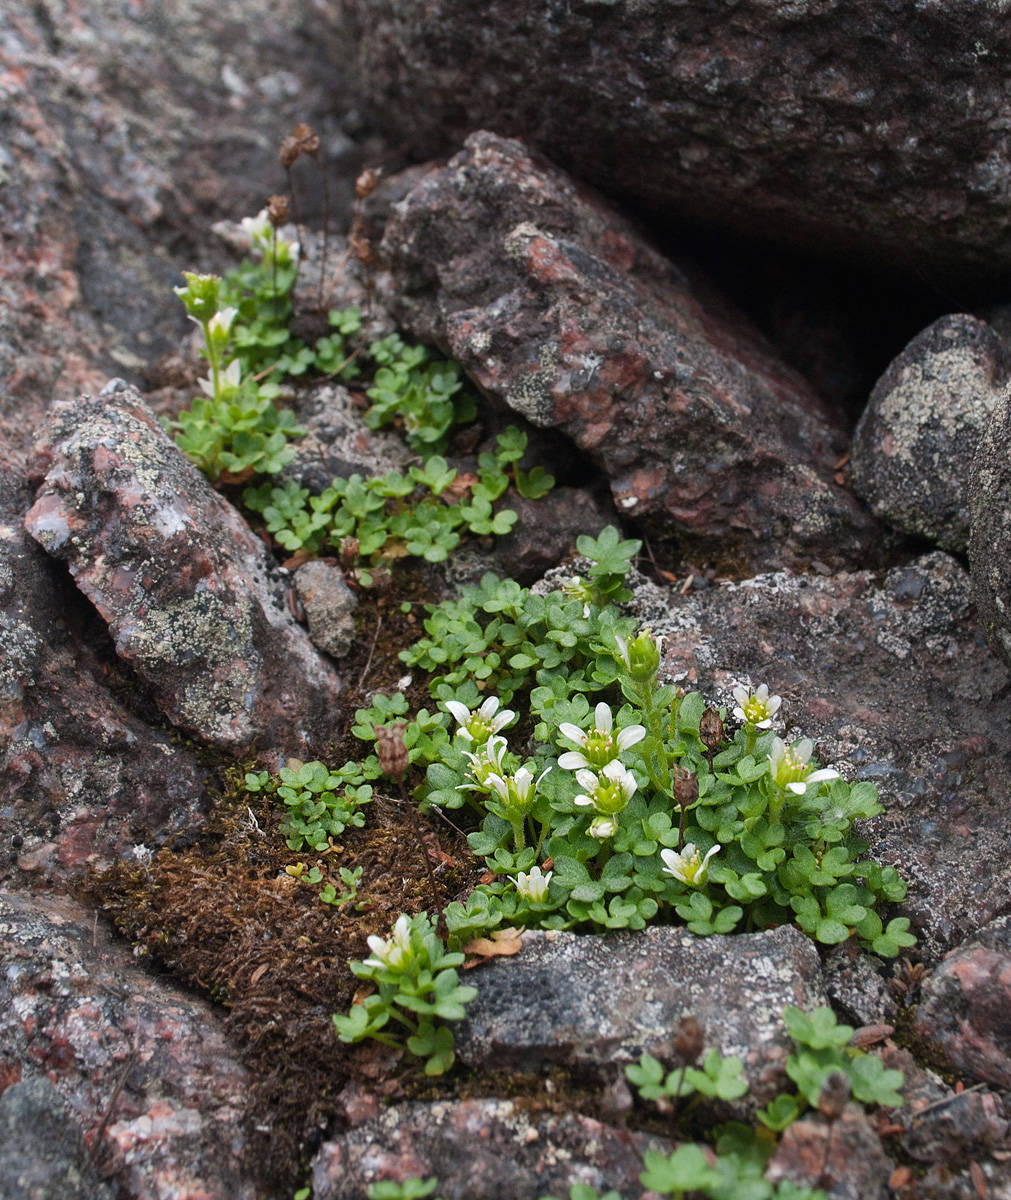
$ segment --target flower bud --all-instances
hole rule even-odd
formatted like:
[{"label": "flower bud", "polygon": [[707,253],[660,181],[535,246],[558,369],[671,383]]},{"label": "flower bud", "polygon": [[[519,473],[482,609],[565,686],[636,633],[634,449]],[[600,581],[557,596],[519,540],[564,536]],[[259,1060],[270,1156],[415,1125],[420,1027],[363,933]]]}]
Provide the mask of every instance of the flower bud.
[{"label": "flower bud", "polygon": [[206,324],[216,315],[219,306],[220,278],[213,275],[203,275],[184,271],[186,287],[173,289],[182,301],[189,316],[201,324]]},{"label": "flower bud", "polygon": [[404,733],[406,726],[403,721],[386,727],[376,727],[376,751],[380,770],[389,777],[399,781],[406,773],[409,766],[409,753],[404,741]]},{"label": "flower bud", "polygon": [[658,671],[661,657],[660,648],[662,639],[654,639],[650,630],[646,629],[626,643],[623,638],[616,638],[620,658],[623,662],[632,680],[641,683],[652,680]]},{"label": "flower bud", "polygon": [[835,1071],[827,1078],[818,1099],[818,1109],[822,1116],[829,1122],[834,1122],[840,1118],[851,1095],[851,1084],[846,1074],[840,1071]]},{"label": "flower bud", "polygon": [[709,751],[713,752],[724,741],[724,724],[717,710],[712,707],[707,707],[700,721],[700,739]]},{"label": "flower bud", "polygon": [[691,805],[698,799],[699,791],[697,776],[683,767],[675,764],[673,768],[673,782],[674,798],[679,807],[685,808]]},{"label": "flower bud", "polygon": [[680,1020],[674,1040],[674,1047],[675,1051],[683,1063],[689,1065],[695,1064],[701,1056],[704,1046],[703,1032],[698,1020],[689,1014]]},{"label": "flower bud", "polygon": [[290,207],[288,196],[276,194],[268,197],[267,216],[270,223],[275,229],[282,227],[288,220]]}]

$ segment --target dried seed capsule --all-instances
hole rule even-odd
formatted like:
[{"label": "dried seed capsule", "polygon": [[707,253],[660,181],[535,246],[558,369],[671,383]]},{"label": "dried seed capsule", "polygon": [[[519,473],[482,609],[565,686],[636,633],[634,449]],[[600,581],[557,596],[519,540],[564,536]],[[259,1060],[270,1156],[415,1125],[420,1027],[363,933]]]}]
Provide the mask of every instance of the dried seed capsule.
[{"label": "dried seed capsule", "polygon": [[707,707],[700,721],[700,739],[710,752],[714,751],[724,740],[724,724],[717,710],[712,707]]},{"label": "dried seed capsule", "polygon": [[380,769],[386,776],[400,781],[409,767],[409,753],[404,741],[405,722],[398,722],[388,727],[376,727],[376,752]]},{"label": "dried seed capsule", "polygon": [[340,566],[344,572],[349,572],[354,566],[359,555],[360,545],[359,539],[353,536],[346,536],[341,539],[340,546]]},{"label": "dried seed capsule", "polygon": [[320,146],[320,139],[311,126],[306,123],[302,122],[295,126],[291,135],[297,144],[300,151],[314,157],[318,153]]},{"label": "dried seed capsule", "polygon": [[289,220],[289,198],[284,195],[273,195],[268,198],[267,212],[268,220],[275,229],[281,227]]},{"label": "dried seed capsule", "polygon": [[367,168],[361,172],[356,180],[355,188],[358,199],[363,200],[369,196],[375,189],[379,182],[381,175],[381,168]]},{"label": "dried seed capsule", "polygon": [[818,1103],[819,1112],[827,1121],[834,1122],[840,1118],[851,1095],[851,1087],[849,1079],[842,1071],[836,1071],[828,1077],[819,1096]]},{"label": "dried seed capsule", "polygon": [[697,1019],[689,1014],[680,1020],[674,1040],[674,1049],[683,1063],[690,1065],[696,1063],[701,1056],[704,1046],[704,1040],[702,1028]]},{"label": "dried seed capsule", "polygon": [[673,768],[673,782],[674,798],[677,804],[683,808],[691,805],[698,799],[699,791],[697,775],[676,764]]},{"label": "dried seed capsule", "polygon": [[279,150],[279,160],[280,164],[283,168],[288,169],[296,162],[300,155],[301,151],[298,141],[293,137],[289,135],[282,139]]}]

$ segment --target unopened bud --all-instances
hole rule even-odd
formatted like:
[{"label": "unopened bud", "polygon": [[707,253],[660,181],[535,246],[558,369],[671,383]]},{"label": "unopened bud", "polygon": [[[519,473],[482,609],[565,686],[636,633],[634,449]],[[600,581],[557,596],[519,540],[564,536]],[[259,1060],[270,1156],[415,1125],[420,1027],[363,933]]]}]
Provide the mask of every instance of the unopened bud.
[{"label": "unopened bud", "polygon": [[314,157],[318,153],[320,146],[320,139],[311,126],[301,121],[293,130],[291,136],[297,144],[300,151]]},{"label": "unopened bud", "polygon": [[701,1056],[704,1046],[703,1031],[697,1019],[689,1015],[680,1019],[674,1041],[674,1047],[675,1051],[683,1063],[689,1065],[696,1063]]},{"label": "unopened bud", "polygon": [[724,741],[724,724],[717,710],[711,707],[707,707],[700,721],[700,728],[699,735],[702,742],[711,753]]},{"label": "unopened bud", "polygon": [[674,798],[679,807],[685,808],[691,805],[698,799],[699,791],[697,775],[678,765],[673,766],[673,782]]},{"label": "unopened bud", "polygon": [[405,722],[398,722],[388,727],[376,727],[376,753],[380,769],[385,775],[399,781],[403,778],[409,766],[409,753],[404,741]]},{"label": "unopened bud", "polygon": [[300,155],[301,151],[298,141],[293,136],[286,136],[281,142],[278,155],[280,164],[283,168],[288,169],[296,162]]},{"label": "unopened bud", "polygon": [[840,1071],[836,1071],[827,1078],[818,1099],[818,1109],[822,1116],[829,1122],[834,1122],[840,1118],[851,1095],[851,1085],[848,1076]]},{"label": "unopened bud", "polygon": [[355,188],[358,199],[363,200],[369,196],[375,189],[379,182],[381,175],[381,169],[377,168],[367,168],[361,172],[356,180]]},{"label": "unopened bud", "polygon": [[284,195],[273,195],[268,198],[267,215],[269,222],[275,229],[281,227],[288,221],[289,213],[289,198]]},{"label": "unopened bud", "polygon": [[360,547],[360,543],[358,538],[351,536],[346,536],[341,539],[340,546],[340,566],[344,572],[349,572],[354,566],[358,558]]}]

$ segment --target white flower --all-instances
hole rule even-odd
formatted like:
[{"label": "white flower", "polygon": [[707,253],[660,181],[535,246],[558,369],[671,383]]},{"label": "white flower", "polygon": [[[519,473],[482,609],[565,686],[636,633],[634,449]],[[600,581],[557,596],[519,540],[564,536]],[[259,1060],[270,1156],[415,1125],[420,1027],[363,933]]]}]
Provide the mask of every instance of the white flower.
[{"label": "white flower", "polygon": [[613,717],[608,705],[602,701],[596,705],[594,728],[586,732],[568,721],[559,725],[559,732],[566,738],[582,747],[582,751],[568,751],[559,756],[559,766],[567,770],[577,770],[581,768],[599,769],[618,757],[620,753],[642,740],[647,735],[643,725],[630,725],[613,735]]},{"label": "white flower", "polygon": [[553,872],[542,873],[541,868],[535,864],[529,873],[519,872],[516,878],[516,888],[520,896],[535,903],[541,903],[546,899],[550,882]]},{"label": "white flower", "polygon": [[839,772],[831,768],[812,770],[808,765],[813,749],[813,742],[809,739],[801,739],[788,748],[783,740],[777,737],[773,739],[771,751],[768,757],[771,780],[781,789],[788,790],[800,796],[804,796],[809,786],[839,777]]},{"label": "white flower", "polygon": [[771,727],[773,718],[780,708],[782,701],[781,697],[777,695],[770,696],[768,686],[763,683],[756,689],[739,685],[732,691],[738,706],[733,710],[733,714],[739,721],[756,729],[767,729]]},{"label": "white flower", "polygon": [[468,790],[485,791],[489,790],[487,781],[492,774],[502,777],[506,774],[504,756],[507,750],[506,738],[493,736],[485,743],[477,747],[476,752],[464,751],[465,756],[471,760],[470,770],[475,782],[457,785],[457,790]]},{"label": "white flower", "polygon": [[153,853],[152,849],[143,844],[137,844],[132,847],[131,852],[137,861],[146,868],[151,862],[153,858]]},{"label": "white flower", "polygon": [[637,788],[637,784],[633,774],[616,759],[605,765],[599,775],[588,769],[582,769],[576,772],[577,783],[586,790],[575,797],[574,804],[580,807],[593,807],[599,814],[612,816],[624,810]]},{"label": "white flower", "polygon": [[388,940],[375,936],[370,936],[366,939],[373,956],[366,960],[364,965],[384,968],[395,971],[403,970],[413,958],[413,952],[410,943],[411,928],[409,918],[405,915],[400,915]]},{"label": "white flower", "polygon": [[[237,389],[241,382],[241,363],[237,358],[232,360],[224,370],[219,373],[219,389]],[[213,377],[198,380],[199,385],[206,395],[212,398],[216,395],[213,384]]]},{"label": "white flower", "polygon": [[709,859],[721,849],[720,844],[716,844],[702,857],[696,849],[693,843],[687,843],[680,854],[670,849],[661,850],[661,857],[665,864],[663,872],[673,876],[690,887],[701,887],[707,880]]},{"label": "white flower", "polygon": [[268,217],[268,210],[264,207],[256,217],[241,219],[242,228],[253,242],[270,238],[271,224]]},{"label": "white flower", "polygon": [[612,836],[616,832],[617,826],[616,822],[610,817],[598,816],[591,824],[587,832],[591,836],[600,839],[605,839]]},{"label": "white flower", "polygon": [[498,696],[488,696],[477,710],[471,711],[462,702],[453,700],[445,702],[445,706],[458,723],[460,736],[479,745],[483,744],[514,720],[516,713],[508,709],[498,712],[500,702]]},{"label": "white flower", "polygon": [[211,318],[208,324],[211,334],[225,337],[230,329],[235,317],[238,313],[237,308],[231,307],[219,311]]},{"label": "white flower", "polygon": [[525,815],[532,807],[537,786],[551,768],[547,768],[536,781],[531,771],[526,767],[522,767],[509,777],[490,772],[486,780],[486,788],[495,794],[508,812],[518,815]]}]

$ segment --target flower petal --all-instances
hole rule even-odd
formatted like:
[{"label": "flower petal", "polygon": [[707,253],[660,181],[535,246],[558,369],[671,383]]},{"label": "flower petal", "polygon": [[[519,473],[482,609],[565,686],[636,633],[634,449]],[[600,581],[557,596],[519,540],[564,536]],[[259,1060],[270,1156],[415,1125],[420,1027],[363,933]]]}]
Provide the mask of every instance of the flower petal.
[{"label": "flower petal", "polygon": [[646,735],[646,731],[643,725],[634,724],[626,727],[619,732],[616,739],[616,743],[619,751],[623,751],[643,740]]},{"label": "flower petal", "polygon": [[598,732],[605,733],[610,733],[612,729],[613,719],[610,707],[604,702],[599,702],[595,709],[595,727]]},{"label": "flower petal", "polygon": [[592,765],[586,757],[581,753],[577,751],[567,751],[560,756],[558,760],[558,765],[563,769],[573,771],[588,768]]},{"label": "flower petal", "polygon": [[585,746],[587,739],[587,735],[581,728],[570,722],[562,722],[559,727],[559,731],[561,735],[578,745]]}]

